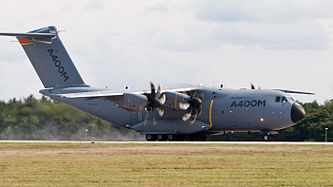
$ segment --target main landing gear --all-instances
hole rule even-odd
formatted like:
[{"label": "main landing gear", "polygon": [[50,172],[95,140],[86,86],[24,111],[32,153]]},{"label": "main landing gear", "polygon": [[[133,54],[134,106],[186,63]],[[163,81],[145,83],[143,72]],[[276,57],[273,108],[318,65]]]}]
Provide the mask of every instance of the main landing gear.
[{"label": "main landing gear", "polygon": [[184,135],[178,134],[180,135],[172,134],[146,134],[146,140],[149,141],[184,141],[205,141],[207,140],[207,136],[204,134],[194,134]]},{"label": "main landing gear", "polygon": [[157,135],[151,134],[146,134],[146,140],[149,141],[156,141],[157,139]]}]

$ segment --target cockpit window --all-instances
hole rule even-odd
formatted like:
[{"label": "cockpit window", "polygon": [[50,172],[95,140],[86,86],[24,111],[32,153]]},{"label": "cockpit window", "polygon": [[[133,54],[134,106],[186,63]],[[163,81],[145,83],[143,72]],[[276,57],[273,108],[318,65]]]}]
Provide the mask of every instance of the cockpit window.
[{"label": "cockpit window", "polygon": [[280,102],[281,98],[280,96],[276,96],[275,100],[276,102]]},{"label": "cockpit window", "polygon": [[288,97],[287,99],[293,101],[291,102],[295,102],[293,98],[292,97]]},{"label": "cockpit window", "polygon": [[281,102],[283,102],[284,103],[288,101],[286,97],[282,97]]}]

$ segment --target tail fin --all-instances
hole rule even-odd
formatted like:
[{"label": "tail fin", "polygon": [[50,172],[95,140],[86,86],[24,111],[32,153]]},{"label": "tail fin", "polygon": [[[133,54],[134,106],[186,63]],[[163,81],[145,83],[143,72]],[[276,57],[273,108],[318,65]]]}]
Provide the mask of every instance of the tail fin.
[{"label": "tail fin", "polygon": [[24,50],[31,62],[34,68],[42,82],[45,88],[52,87],[58,87],[81,86],[86,86],[63,45],[58,35],[57,29],[53,26],[50,26],[39,29],[31,31],[27,33],[0,33],[0,35],[11,36],[16,36],[22,46]]}]

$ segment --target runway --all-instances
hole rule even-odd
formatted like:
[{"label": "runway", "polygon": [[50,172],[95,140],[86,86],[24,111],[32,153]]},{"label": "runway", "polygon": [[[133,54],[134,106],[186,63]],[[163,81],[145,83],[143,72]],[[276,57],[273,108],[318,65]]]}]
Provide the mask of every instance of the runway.
[{"label": "runway", "polygon": [[155,141],[151,142],[145,141],[78,141],[48,140],[0,140],[0,143],[57,143],[62,144],[66,143],[73,144],[88,144],[93,143],[114,144],[234,144],[245,145],[249,145],[253,144],[254,145],[258,144],[269,145],[322,145],[333,145],[333,142],[283,142],[278,141],[274,142],[274,141],[270,142],[258,141],[159,141]]}]

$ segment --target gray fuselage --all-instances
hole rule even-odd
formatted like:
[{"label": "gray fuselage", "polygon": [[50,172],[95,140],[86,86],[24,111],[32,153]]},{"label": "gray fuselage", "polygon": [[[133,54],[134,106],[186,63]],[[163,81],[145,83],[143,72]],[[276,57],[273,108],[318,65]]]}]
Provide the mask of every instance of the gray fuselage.
[{"label": "gray fuselage", "polygon": [[[77,98],[73,99],[54,97],[50,97],[56,101],[62,102],[75,107],[81,110],[105,120],[120,126],[130,128],[144,134],[189,134],[201,132],[205,132],[238,131],[258,131],[267,132],[286,128],[295,124],[302,119],[292,120],[292,109],[293,105],[298,105],[294,100],[283,92],[275,90],[229,89],[224,88],[222,89],[201,88],[196,90],[204,96],[202,103],[202,112],[194,124],[181,120],[182,115],[186,112],[173,109],[165,109],[165,114],[161,117],[155,112],[130,112],[120,108],[115,104],[109,101],[102,99],[93,99]],[[90,87],[72,87],[60,89],[45,89],[40,92],[46,95],[53,94],[71,93],[89,91],[94,91],[101,90]],[[144,123],[144,119],[148,116],[148,123]],[[151,123],[156,119],[156,124]]]}]

